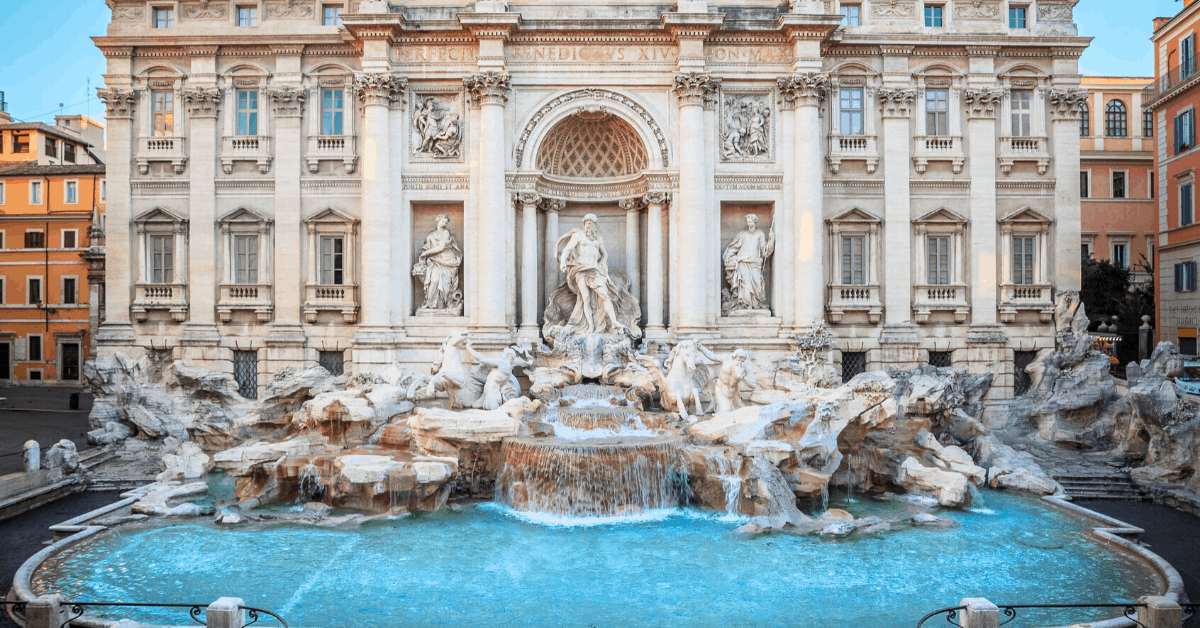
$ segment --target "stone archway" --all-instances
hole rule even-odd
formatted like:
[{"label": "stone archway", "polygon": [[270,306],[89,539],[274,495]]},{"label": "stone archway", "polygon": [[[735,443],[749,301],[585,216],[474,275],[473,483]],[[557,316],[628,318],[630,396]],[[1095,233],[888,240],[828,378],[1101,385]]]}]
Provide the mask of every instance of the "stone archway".
[{"label": "stone archway", "polygon": [[640,175],[649,165],[649,155],[636,129],[622,118],[598,107],[577,112],[558,122],[546,135],[539,148],[535,164],[543,174],[568,179],[600,179],[627,178]]}]

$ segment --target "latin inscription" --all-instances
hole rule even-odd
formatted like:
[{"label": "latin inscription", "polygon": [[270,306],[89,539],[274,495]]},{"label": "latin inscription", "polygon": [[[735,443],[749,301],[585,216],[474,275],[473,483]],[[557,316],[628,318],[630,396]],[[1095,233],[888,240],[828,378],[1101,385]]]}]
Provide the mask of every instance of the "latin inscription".
[{"label": "latin inscription", "polygon": [[506,49],[507,60],[517,62],[543,62],[547,61],[570,62],[673,62],[677,55],[677,49],[672,46],[631,46],[561,45],[559,46],[513,46]]},{"label": "latin inscription", "polygon": [[739,47],[718,46],[706,48],[708,62],[725,63],[790,63],[792,59],[792,53],[788,48],[780,47]]},{"label": "latin inscription", "polygon": [[[542,45],[518,45],[506,47],[507,61],[514,62],[659,63],[673,63],[677,59],[678,49],[674,46]],[[783,64],[792,62],[792,54],[790,48],[773,46],[714,46],[707,49],[707,61],[714,63],[772,63]],[[475,63],[478,50],[473,46],[440,46],[409,46],[397,49],[394,53],[395,61],[402,63]]]},{"label": "latin inscription", "polygon": [[475,62],[477,53],[476,47],[471,46],[413,46],[396,50],[396,61],[414,63],[444,63]]}]

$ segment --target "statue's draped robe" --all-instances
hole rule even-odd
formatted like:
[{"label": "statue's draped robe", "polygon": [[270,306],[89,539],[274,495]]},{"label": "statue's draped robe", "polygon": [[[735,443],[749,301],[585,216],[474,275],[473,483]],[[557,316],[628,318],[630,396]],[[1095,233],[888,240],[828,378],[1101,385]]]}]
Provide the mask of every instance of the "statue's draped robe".
[{"label": "statue's draped robe", "polygon": [[424,279],[423,283],[425,295],[424,307],[432,309],[443,309],[452,307],[457,304],[460,279],[459,274],[463,259],[463,255],[449,231],[445,232],[444,238],[440,237],[436,230],[428,234],[421,251],[422,255],[445,245],[441,250],[423,257],[424,265]]},{"label": "statue's draped robe", "polygon": [[725,251],[723,257],[727,282],[736,300],[737,307],[756,309],[763,307],[766,301],[766,290],[763,271],[765,259],[774,251],[766,233],[761,230],[753,232],[743,229],[735,237]]}]

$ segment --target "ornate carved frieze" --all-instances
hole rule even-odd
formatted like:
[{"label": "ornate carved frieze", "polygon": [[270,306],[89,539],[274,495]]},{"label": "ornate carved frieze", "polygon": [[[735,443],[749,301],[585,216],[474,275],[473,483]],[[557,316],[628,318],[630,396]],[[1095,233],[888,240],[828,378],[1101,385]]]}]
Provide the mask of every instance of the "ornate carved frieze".
[{"label": "ornate carved frieze", "polygon": [[127,119],[132,118],[133,110],[136,100],[135,94],[131,91],[115,88],[97,89],[97,96],[105,103],[108,119],[114,119],[118,118]]},{"label": "ornate carved frieze", "polygon": [[141,6],[119,6],[112,0],[106,0],[106,4],[112,12],[114,21],[135,21],[144,19],[145,15],[145,9]]},{"label": "ornate carved frieze", "polygon": [[313,4],[311,1],[297,0],[287,0],[282,2],[268,2],[266,6],[266,12],[269,17],[276,18],[311,18],[313,15]]},{"label": "ornate carved frieze", "polygon": [[877,90],[884,117],[908,117],[915,101],[916,95],[916,90],[912,89],[893,89],[881,88]]},{"label": "ornate carved frieze", "polygon": [[674,78],[674,85],[673,90],[679,99],[680,105],[685,106],[699,105],[706,106],[715,98],[715,94],[721,85],[721,79],[712,77],[710,73],[698,72],[677,73]]},{"label": "ornate carved frieze", "polygon": [[644,205],[642,198],[638,197],[633,198],[626,198],[618,201],[618,206],[628,213],[635,213],[640,212]]},{"label": "ornate carved frieze", "polygon": [[465,122],[462,92],[429,92],[413,91],[413,107],[410,117],[410,153],[415,161],[461,161]]},{"label": "ornate carved frieze", "polygon": [[481,106],[487,104],[493,104],[504,105],[507,100],[507,93],[511,88],[511,78],[507,72],[489,70],[484,72],[475,73],[470,77],[463,79],[464,85],[467,89],[473,106]]},{"label": "ornate carved frieze", "polygon": [[532,116],[522,131],[518,139],[515,150],[516,163],[522,163],[523,155],[528,140],[537,125],[551,112],[556,109],[580,99],[605,99],[619,103],[632,110],[650,127],[658,143],[663,165],[669,165],[669,152],[664,132],[647,110],[635,101],[619,93],[600,89],[585,89],[560,95],[544,105]]},{"label": "ornate carved frieze", "polygon": [[714,190],[728,190],[733,191],[782,190],[782,175],[715,175]]},{"label": "ornate carved frieze", "polygon": [[268,94],[272,102],[274,112],[277,116],[284,117],[300,116],[303,110],[303,106],[305,99],[305,90],[288,86],[280,88],[268,90]]},{"label": "ornate carved frieze", "polygon": [[720,130],[721,134],[721,154],[723,162],[774,162],[774,118],[773,113],[774,93],[768,90],[746,91],[723,90],[721,94]]},{"label": "ornate carved frieze", "polygon": [[407,86],[407,80],[390,75],[378,73],[362,73],[355,76],[354,83],[354,90],[362,104],[368,106],[374,105],[387,106],[392,106],[395,101],[403,99],[403,93]]},{"label": "ornate carved frieze", "polygon": [[183,96],[189,116],[195,118],[209,118],[217,116],[222,93],[219,88],[211,88],[190,88],[183,90]]},{"label": "ornate carved frieze", "polygon": [[998,89],[976,90],[969,89],[964,91],[963,101],[967,109],[968,116],[977,118],[986,117],[995,117],[1003,95],[1003,91]]},{"label": "ornate carved frieze", "polygon": [[542,200],[541,196],[535,192],[521,192],[515,195],[515,201],[525,209],[533,207],[536,208]]},{"label": "ornate carved frieze", "polygon": [[653,192],[647,192],[642,199],[647,205],[662,205],[670,202],[670,193],[655,191]]},{"label": "ornate carved frieze", "polygon": [[1053,3],[1044,1],[1038,3],[1038,17],[1039,21],[1050,22],[1073,22],[1073,9],[1077,0],[1067,0],[1069,1],[1058,3]]},{"label": "ornate carved frieze", "polygon": [[829,75],[825,73],[810,73],[806,74],[798,74],[777,79],[777,84],[785,108],[789,109],[799,106],[819,106],[824,100],[829,90]]},{"label": "ornate carved frieze", "polygon": [[955,9],[955,17],[963,19],[983,19],[994,18],[999,15],[1000,5],[999,1],[977,0],[968,0],[957,3]]},{"label": "ornate carved frieze", "polygon": [[537,192],[543,196],[564,199],[583,199],[612,200],[645,195],[648,187],[647,180],[643,177],[630,181],[613,183],[581,185],[570,183],[540,179],[537,183]]},{"label": "ornate carved frieze", "polygon": [[1086,90],[1066,89],[1054,89],[1049,91],[1048,98],[1051,108],[1053,119],[1058,120],[1077,120],[1083,105],[1086,101],[1088,93]]},{"label": "ornate carved frieze", "polygon": [[189,19],[200,20],[226,18],[228,5],[223,2],[215,2],[212,0],[202,0],[197,4],[184,4],[182,8],[184,16]]},{"label": "ornate carved frieze", "polygon": [[555,199],[551,198],[545,200],[542,204],[542,210],[547,213],[556,212],[554,213],[560,212],[566,208],[566,201],[562,199]]},{"label": "ornate carved frieze", "polygon": [[890,17],[905,18],[915,16],[915,3],[898,0],[881,0],[872,4],[872,14],[877,17]]}]

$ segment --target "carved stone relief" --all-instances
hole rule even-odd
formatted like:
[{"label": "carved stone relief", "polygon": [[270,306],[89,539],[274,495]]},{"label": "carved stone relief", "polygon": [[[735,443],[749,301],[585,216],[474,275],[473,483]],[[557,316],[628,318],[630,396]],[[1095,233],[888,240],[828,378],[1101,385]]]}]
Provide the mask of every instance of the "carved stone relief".
[{"label": "carved stone relief", "polygon": [[1048,22],[1073,22],[1073,10],[1074,2],[1066,2],[1058,4],[1043,3],[1038,3],[1038,20]]},{"label": "carved stone relief", "polygon": [[221,2],[214,2],[211,0],[201,0],[200,4],[189,4],[183,5],[183,13],[186,18],[198,20],[209,19],[218,19],[225,18],[227,14],[227,5]]},{"label": "carved stone relief", "polygon": [[547,174],[563,177],[588,179],[625,177],[639,174],[649,166],[649,158],[646,149],[637,132],[629,123],[600,106],[581,107],[573,114],[558,122],[545,137],[538,152],[536,167]]},{"label": "carved stone relief", "polygon": [[301,0],[287,0],[284,2],[272,2],[267,4],[266,11],[268,16],[274,18],[309,18],[313,16],[313,3]]},{"label": "carved stone relief", "polygon": [[964,19],[982,19],[993,18],[999,15],[1000,7],[1000,3],[991,1],[981,0],[969,0],[969,2],[961,2],[956,4],[955,13],[956,17]]},{"label": "carved stone relief", "polygon": [[872,12],[874,16],[881,17],[912,17],[915,13],[915,3],[898,1],[899,0],[882,0],[872,4]]},{"label": "carved stone relief", "polygon": [[143,19],[145,16],[144,7],[117,6],[112,2],[105,2],[112,12],[114,21],[134,21]]},{"label": "carved stone relief", "polygon": [[774,125],[772,105],[775,99],[771,91],[744,92],[724,91],[721,96],[721,148],[722,162],[774,162]]},{"label": "carved stone relief", "polygon": [[465,120],[463,113],[463,93],[436,93],[414,92],[412,100],[412,109],[410,117],[410,144],[411,154],[415,161],[462,161],[462,149]]}]

